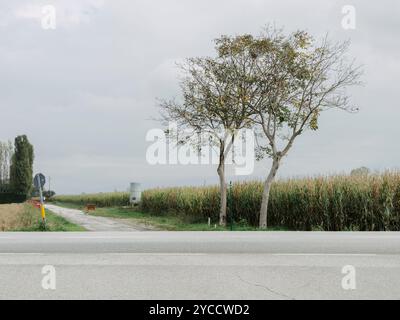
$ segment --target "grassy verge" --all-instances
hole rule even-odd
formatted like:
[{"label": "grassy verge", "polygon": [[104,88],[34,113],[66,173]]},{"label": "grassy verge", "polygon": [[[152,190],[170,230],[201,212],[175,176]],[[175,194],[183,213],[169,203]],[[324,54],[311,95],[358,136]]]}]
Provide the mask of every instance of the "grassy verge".
[{"label": "grassy verge", "polygon": [[[191,223],[182,219],[182,217],[171,214],[157,215],[149,213],[144,213],[132,208],[127,208],[111,207],[109,208],[97,208],[96,211],[90,212],[90,215],[120,219],[127,219],[134,223],[151,227],[161,230],[172,231],[258,231],[260,230],[245,224],[238,224],[230,225],[227,227],[220,227],[213,222],[210,227],[207,222],[203,223]],[[84,209],[82,206],[74,204],[59,202],[54,202],[54,204],[63,207],[82,210]],[[263,231],[286,231],[284,228],[270,228]]]},{"label": "grassy verge", "polygon": [[40,211],[29,204],[15,204],[11,205],[4,205],[0,207],[0,231],[20,232],[18,231],[29,232],[46,231],[55,232],[80,231],[87,231],[82,227],[71,223],[61,217],[56,215],[50,211],[46,210],[47,225],[44,231],[41,221]]}]

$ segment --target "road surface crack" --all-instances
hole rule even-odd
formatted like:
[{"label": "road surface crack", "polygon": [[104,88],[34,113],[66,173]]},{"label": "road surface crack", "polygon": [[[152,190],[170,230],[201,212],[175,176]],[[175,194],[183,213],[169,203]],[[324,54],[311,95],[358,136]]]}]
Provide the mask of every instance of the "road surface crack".
[{"label": "road surface crack", "polygon": [[242,278],[241,276],[237,275],[238,278],[243,282],[249,285],[255,286],[256,287],[260,287],[275,295],[279,296],[279,297],[291,300],[296,300],[296,299],[287,295],[283,293],[278,292],[268,287],[268,286],[250,282]]}]

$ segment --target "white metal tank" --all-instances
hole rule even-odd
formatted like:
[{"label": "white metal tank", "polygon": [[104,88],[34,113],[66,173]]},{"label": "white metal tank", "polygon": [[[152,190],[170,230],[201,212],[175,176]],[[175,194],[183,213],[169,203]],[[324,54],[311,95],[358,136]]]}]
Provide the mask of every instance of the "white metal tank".
[{"label": "white metal tank", "polygon": [[130,203],[134,205],[139,204],[141,199],[141,192],[142,194],[141,184],[139,183],[131,183],[130,186]]}]

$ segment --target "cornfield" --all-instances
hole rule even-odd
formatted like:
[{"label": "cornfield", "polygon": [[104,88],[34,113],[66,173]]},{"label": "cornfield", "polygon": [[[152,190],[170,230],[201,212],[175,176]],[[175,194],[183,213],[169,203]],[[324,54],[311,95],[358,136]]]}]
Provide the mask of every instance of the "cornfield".
[{"label": "cornfield", "polygon": [[[271,191],[268,215],[269,226],[282,227],[292,230],[314,230],[337,231],[353,230],[368,231],[400,231],[400,173],[386,173],[378,175],[317,177],[313,178],[280,180],[274,183]],[[210,217],[214,222],[218,221],[219,207],[219,195],[217,186],[213,187],[193,187],[158,189],[146,190],[142,195],[141,209],[146,212],[160,214],[173,213],[193,222],[205,222]],[[246,223],[257,227],[263,187],[261,182],[233,183],[228,192],[228,222]],[[91,195],[63,197],[56,197],[57,201],[71,202],[81,204],[94,203],[100,206],[123,206],[129,204],[129,194],[125,193]]]},{"label": "cornfield", "polygon": [[125,192],[114,192],[112,193],[85,194],[79,195],[66,195],[56,196],[51,199],[51,201],[57,201],[61,202],[74,204],[79,205],[94,204],[99,207],[111,207],[128,206],[129,204],[130,197],[129,193]]}]

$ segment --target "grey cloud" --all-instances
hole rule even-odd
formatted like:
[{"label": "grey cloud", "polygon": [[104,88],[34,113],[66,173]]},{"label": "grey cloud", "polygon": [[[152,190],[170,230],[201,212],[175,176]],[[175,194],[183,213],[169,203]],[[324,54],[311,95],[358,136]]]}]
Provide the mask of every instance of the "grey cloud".
[{"label": "grey cloud", "polygon": [[[142,181],[146,187],[156,186],[215,183],[215,167],[153,167],[147,164],[145,155],[148,144],[145,140],[146,131],[160,125],[150,119],[157,116],[156,97],[170,98],[179,95],[175,62],[187,57],[213,55],[213,39],[222,34],[259,33],[263,26],[274,22],[288,30],[305,29],[319,37],[328,32],[333,40],[352,39],[351,54],[365,65],[365,86],[351,91],[354,103],[361,108],[359,114],[351,115],[344,112],[328,113],[322,116],[320,132],[306,134],[299,140],[280,172],[281,177],[341,172],[363,165],[376,169],[395,168],[400,161],[400,154],[397,145],[399,111],[397,100],[400,46],[398,42],[400,6],[397,1],[383,0],[379,4],[359,0],[351,1],[357,10],[357,30],[346,31],[341,28],[341,9],[348,1],[289,0],[275,1],[249,0],[162,0],[118,1],[80,0],[47,1],[43,4],[53,4],[59,9],[59,27],[51,32],[42,30],[38,19],[29,15],[29,6],[37,6],[40,2],[32,0],[18,1],[2,0],[0,13],[0,99],[1,111],[0,140],[11,139],[18,134],[27,133],[36,147],[36,170],[51,175],[55,189],[60,193],[74,193],[126,189],[130,181]],[[261,179],[265,175],[267,160],[257,164],[254,175],[244,179]]]}]

